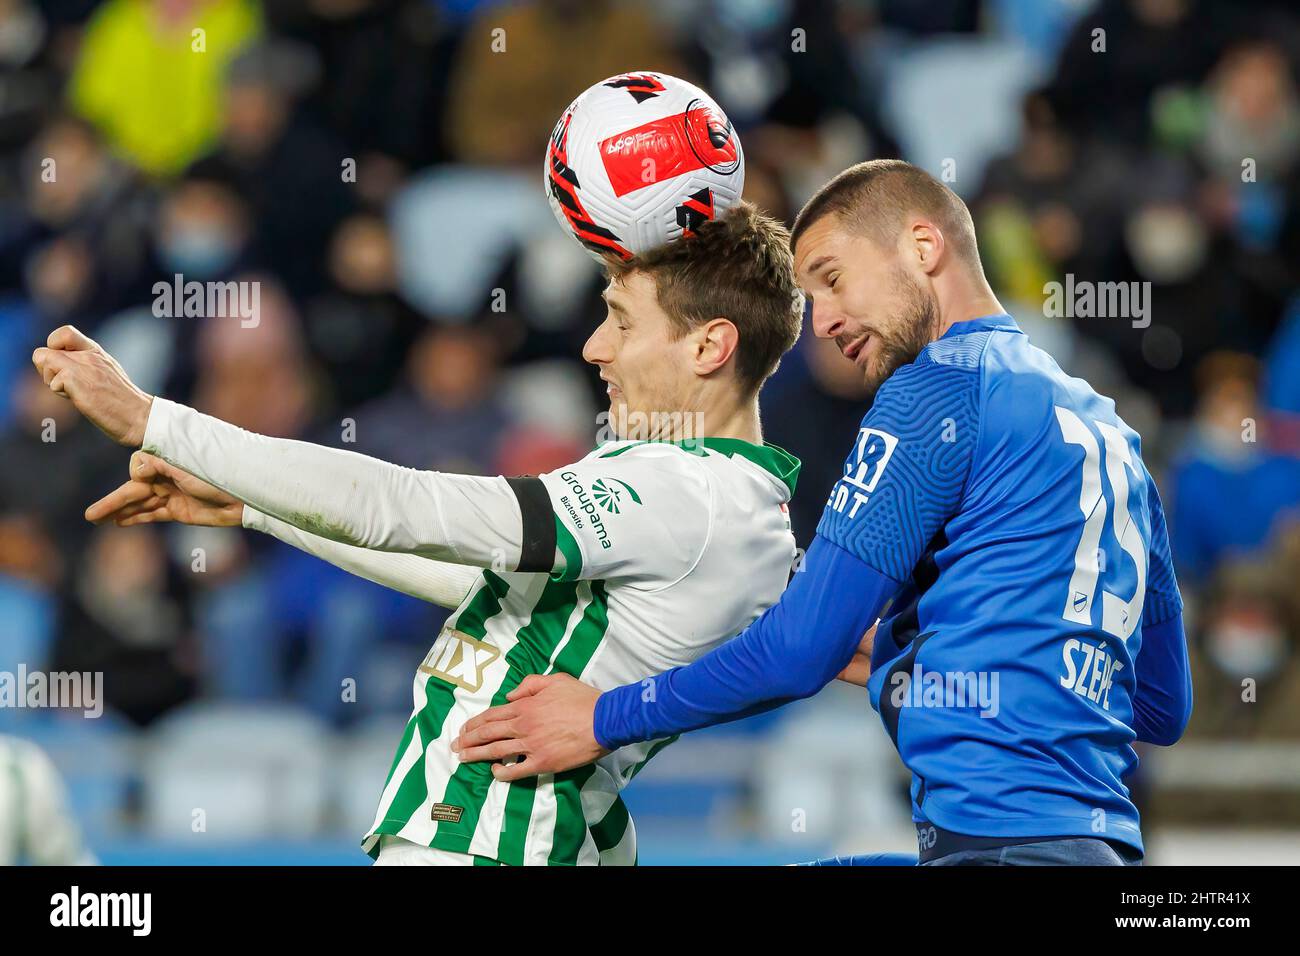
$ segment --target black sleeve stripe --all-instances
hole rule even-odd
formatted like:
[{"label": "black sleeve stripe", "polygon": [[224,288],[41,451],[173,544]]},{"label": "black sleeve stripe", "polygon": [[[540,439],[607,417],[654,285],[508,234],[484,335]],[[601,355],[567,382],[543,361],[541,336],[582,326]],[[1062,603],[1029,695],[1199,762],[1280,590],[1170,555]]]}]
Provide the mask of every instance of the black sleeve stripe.
[{"label": "black sleeve stripe", "polygon": [[549,494],[539,477],[511,477],[506,479],[517,497],[522,517],[522,546],[520,562],[517,570],[523,572],[551,572],[554,568],[557,540],[554,514]]}]

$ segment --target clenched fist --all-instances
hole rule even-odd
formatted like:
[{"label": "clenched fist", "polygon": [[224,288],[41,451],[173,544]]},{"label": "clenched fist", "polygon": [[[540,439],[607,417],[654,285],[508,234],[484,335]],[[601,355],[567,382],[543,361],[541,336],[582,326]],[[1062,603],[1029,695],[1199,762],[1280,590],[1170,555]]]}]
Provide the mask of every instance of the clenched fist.
[{"label": "clenched fist", "polygon": [[35,349],[32,359],[43,380],[55,393],[68,398],[83,415],[116,442],[131,447],[142,445],[153,398],[135,386],[117,361],[95,342],[72,326],[62,326],[49,335],[46,347]]}]

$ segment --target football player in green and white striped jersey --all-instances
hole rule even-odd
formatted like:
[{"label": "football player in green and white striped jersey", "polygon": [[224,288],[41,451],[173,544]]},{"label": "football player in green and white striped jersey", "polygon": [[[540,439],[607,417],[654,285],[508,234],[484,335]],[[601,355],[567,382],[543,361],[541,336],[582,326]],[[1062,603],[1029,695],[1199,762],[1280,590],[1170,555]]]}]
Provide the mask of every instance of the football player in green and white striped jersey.
[{"label": "football player in green and white striped jersey", "polygon": [[[489,764],[461,764],[450,745],[464,721],[498,703],[529,674],[568,673],[600,688],[617,686],[691,661],[739,631],[779,598],[796,554],[786,509],[799,468],[798,460],[761,441],[757,391],[798,336],[802,312],[783,226],[742,204],[687,239],[610,269],[606,316],[582,351],[607,384],[613,439],[578,462],[537,477],[489,478],[416,471],[336,449],[258,436],[157,397],[126,417],[102,409],[132,404],[129,396],[73,398],[82,412],[124,443],[137,435],[144,452],[133,459],[133,480],[88,510],[88,518],[133,523],[170,520],[254,527],[379,582],[456,608],[414,676],[413,709],[363,846],[383,864],[602,864],[636,862],[635,831],[618,793],[668,739],[621,748],[586,768],[511,784],[494,780]],[[78,387],[83,396],[117,387],[93,380]],[[69,351],[94,348],[70,339]]]}]

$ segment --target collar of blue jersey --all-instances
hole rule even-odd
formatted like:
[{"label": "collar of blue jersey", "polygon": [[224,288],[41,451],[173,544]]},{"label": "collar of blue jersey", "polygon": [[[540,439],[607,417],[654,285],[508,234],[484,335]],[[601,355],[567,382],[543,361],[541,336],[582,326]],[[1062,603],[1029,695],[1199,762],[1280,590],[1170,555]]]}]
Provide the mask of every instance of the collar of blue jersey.
[{"label": "collar of blue jersey", "polygon": [[1012,317],[1005,313],[992,315],[979,317],[954,323],[940,338],[944,339],[958,335],[970,334],[983,331],[1004,331],[1024,334]]}]

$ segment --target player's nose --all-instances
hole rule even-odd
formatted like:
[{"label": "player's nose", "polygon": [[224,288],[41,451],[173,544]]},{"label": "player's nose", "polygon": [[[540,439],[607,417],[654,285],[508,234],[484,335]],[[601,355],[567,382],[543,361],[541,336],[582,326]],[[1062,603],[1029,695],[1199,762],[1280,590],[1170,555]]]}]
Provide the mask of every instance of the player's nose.
[{"label": "player's nose", "polygon": [[810,306],[811,312],[811,322],[815,335],[822,338],[835,338],[845,329],[845,319],[842,313],[825,304],[819,304],[814,301]]},{"label": "player's nose", "polygon": [[584,361],[594,365],[604,364],[612,360],[612,356],[607,337],[604,334],[605,324],[603,323],[589,337],[583,347],[582,354]]}]

